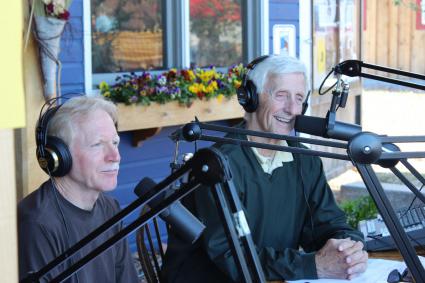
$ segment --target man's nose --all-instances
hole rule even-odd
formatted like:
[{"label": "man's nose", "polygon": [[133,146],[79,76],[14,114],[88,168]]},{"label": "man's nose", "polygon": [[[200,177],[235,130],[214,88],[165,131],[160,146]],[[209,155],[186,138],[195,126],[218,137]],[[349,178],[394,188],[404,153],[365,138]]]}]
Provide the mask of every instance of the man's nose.
[{"label": "man's nose", "polygon": [[118,146],[114,144],[115,145],[109,145],[107,150],[106,157],[107,161],[115,162],[119,162],[120,160],[120,155],[119,151]]},{"label": "man's nose", "polygon": [[289,100],[288,98],[284,104],[283,110],[287,113],[292,115],[296,115],[299,107],[298,106],[296,102],[293,98],[290,98]]}]

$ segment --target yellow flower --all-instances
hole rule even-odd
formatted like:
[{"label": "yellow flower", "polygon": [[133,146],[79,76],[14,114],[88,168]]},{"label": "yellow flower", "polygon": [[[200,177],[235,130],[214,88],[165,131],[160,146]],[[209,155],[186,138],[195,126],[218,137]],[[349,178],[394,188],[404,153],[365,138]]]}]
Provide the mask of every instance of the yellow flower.
[{"label": "yellow flower", "polygon": [[103,90],[107,90],[109,89],[109,85],[104,81],[100,82],[99,86],[100,90],[105,91]]},{"label": "yellow flower", "polygon": [[189,86],[188,90],[194,94],[196,94],[200,92],[206,92],[205,86],[203,84],[195,83],[193,85]]},{"label": "yellow flower", "polygon": [[225,96],[222,94],[220,94],[216,97],[218,102],[221,103],[223,100]]},{"label": "yellow flower", "polygon": [[215,69],[211,69],[213,70],[200,70],[198,73],[199,78],[204,82],[208,82],[209,81],[213,78],[216,78],[216,74]]},{"label": "yellow flower", "polygon": [[211,82],[206,88],[206,93],[214,93],[218,88],[217,82],[215,81],[211,81]]},{"label": "yellow flower", "polygon": [[103,96],[106,97],[110,97],[110,93],[111,92],[107,91],[103,93]]},{"label": "yellow flower", "polygon": [[189,74],[190,81],[193,81],[196,77],[193,71],[192,70],[188,70],[188,74]]},{"label": "yellow flower", "polygon": [[241,81],[239,80],[235,80],[233,83],[235,87],[235,88],[239,88],[241,85]]}]

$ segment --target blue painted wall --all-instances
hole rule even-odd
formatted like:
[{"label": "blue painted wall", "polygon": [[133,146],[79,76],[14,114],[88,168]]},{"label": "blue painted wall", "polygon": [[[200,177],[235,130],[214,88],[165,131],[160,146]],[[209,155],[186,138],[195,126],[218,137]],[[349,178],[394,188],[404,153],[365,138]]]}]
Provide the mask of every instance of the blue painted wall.
[{"label": "blue painted wall", "polygon": [[277,24],[293,24],[296,28],[296,54],[299,58],[299,0],[269,0],[269,51],[271,55],[273,52],[273,26]]},{"label": "blue painted wall", "polygon": [[61,39],[61,48],[60,59],[62,63],[61,84],[61,88],[62,94],[71,93],[84,93],[84,55],[83,32],[83,0],[74,0],[70,7],[70,13],[71,15],[69,23],[66,25],[64,33]]},{"label": "blue painted wall", "polygon": [[[136,199],[133,190],[137,183],[144,177],[149,177],[158,182],[170,174],[170,169],[169,164],[172,160],[174,153],[174,143],[167,137],[178,127],[169,127],[163,129],[158,135],[145,141],[141,147],[131,147],[131,141],[132,135],[128,132],[120,133],[121,140],[120,149],[122,159],[120,173],[118,177],[118,187],[111,193],[120,203],[123,208]],[[62,94],[71,93],[80,93],[84,92],[84,54],[83,31],[83,0],[74,0],[70,8],[71,18],[70,23],[67,27],[62,38],[60,59],[62,63],[62,73],[61,82]],[[297,33],[297,56],[299,53],[299,24],[298,13],[299,5],[297,0],[270,0],[269,4],[270,26],[270,52],[272,52],[272,29],[274,24],[295,24]],[[181,153],[194,151],[194,145],[190,143],[182,143],[180,147]],[[123,222],[127,223],[135,219],[139,212],[136,212],[131,215]],[[134,234],[130,238],[130,244],[132,251],[136,251],[135,246]],[[199,143],[199,148],[210,145],[210,143]]]}]

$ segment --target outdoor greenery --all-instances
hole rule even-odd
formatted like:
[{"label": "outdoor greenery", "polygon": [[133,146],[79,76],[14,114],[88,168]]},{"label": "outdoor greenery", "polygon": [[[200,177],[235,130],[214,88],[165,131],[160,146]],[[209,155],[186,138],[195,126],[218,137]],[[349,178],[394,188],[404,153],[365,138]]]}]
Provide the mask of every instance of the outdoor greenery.
[{"label": "outdoor greenery", "polygon": [[228,69],[227,73],[223,73],[217,70],[213,67],[208,69],[184,69],[180,70],[172,69],[157,76],[145,71],[139,75],[132,73],[117,77],[115,84],[111,86],[103,81],[99,86],[100,91],[103,96],[115,102],[128,104],[135,104],[148,105],[152,102],[156,102],[161,104],[172,101],[176,101],[189,107],[197,99],[207,99],[216,98],[220,100],[225,98],[229,98],[236,94],[236,90],[241,84],[243,74],[246,70],[241,63]]},{"label": "outdoor greenery", "polygon": [[366,196],[360,197],[354,200],[350,200],[344,201],[340,204],[341,209],[346,213],[348,223],[354,228],[357,229],[358,224],[360,220],[375,218],[377,216],[378,212],[374,202],[370,196]]},{"label": "outdoor greenery", "polygon": [[203,67],[213,64],[217,66],[228,66],[242,60],[242,39],[241,0],[190,0],[190,29],[191,39],[190,43],[191,59],[192,66]]}]

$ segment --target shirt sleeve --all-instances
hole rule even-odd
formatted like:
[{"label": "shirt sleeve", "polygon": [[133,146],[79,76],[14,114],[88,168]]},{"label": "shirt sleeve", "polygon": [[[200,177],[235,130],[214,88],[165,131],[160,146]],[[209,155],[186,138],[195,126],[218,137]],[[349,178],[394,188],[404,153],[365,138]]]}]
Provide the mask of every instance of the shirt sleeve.
[{"label": "shirt sleeve", "polygon": [[303,176],[305,185],[308,192],[308,200],[311,212],[309,216],[311,219],[306,219],[302,235],[301,244],[305,251],[316,251],[325,245],[326,241],[331,238],[340,239],[349,237],[353,240],[360,241],[364,241],[362,234],[358,231],[353,229],[347,222],[346,215],[337,205],[331,190],[324,175],[322,162],[319,158],[315,158],[310,164],[311,167],[303,168],[303,172],[312,172],[307,176]]},{"label": "shirt sleeve", "polygon": [[[202,237],[204,249],[207,251],[209,257],[218,267],[222,271],[230,277],[233,281],[238,282],[243,280],[237,270],[236,263],[233,258],[224,230],[223,225],[221,221],[210,188],[202,187],[195,192],[195,200],[198,217],[207,225]],[[317,278],[317,273],[315,267],[314,253],[306,253],[293,249],[285,249],[279,250],[269,247],[257,248],[260,262],[267,280],[276,280],[289,279],[293,280],[303,278],[307,279]]]}]

